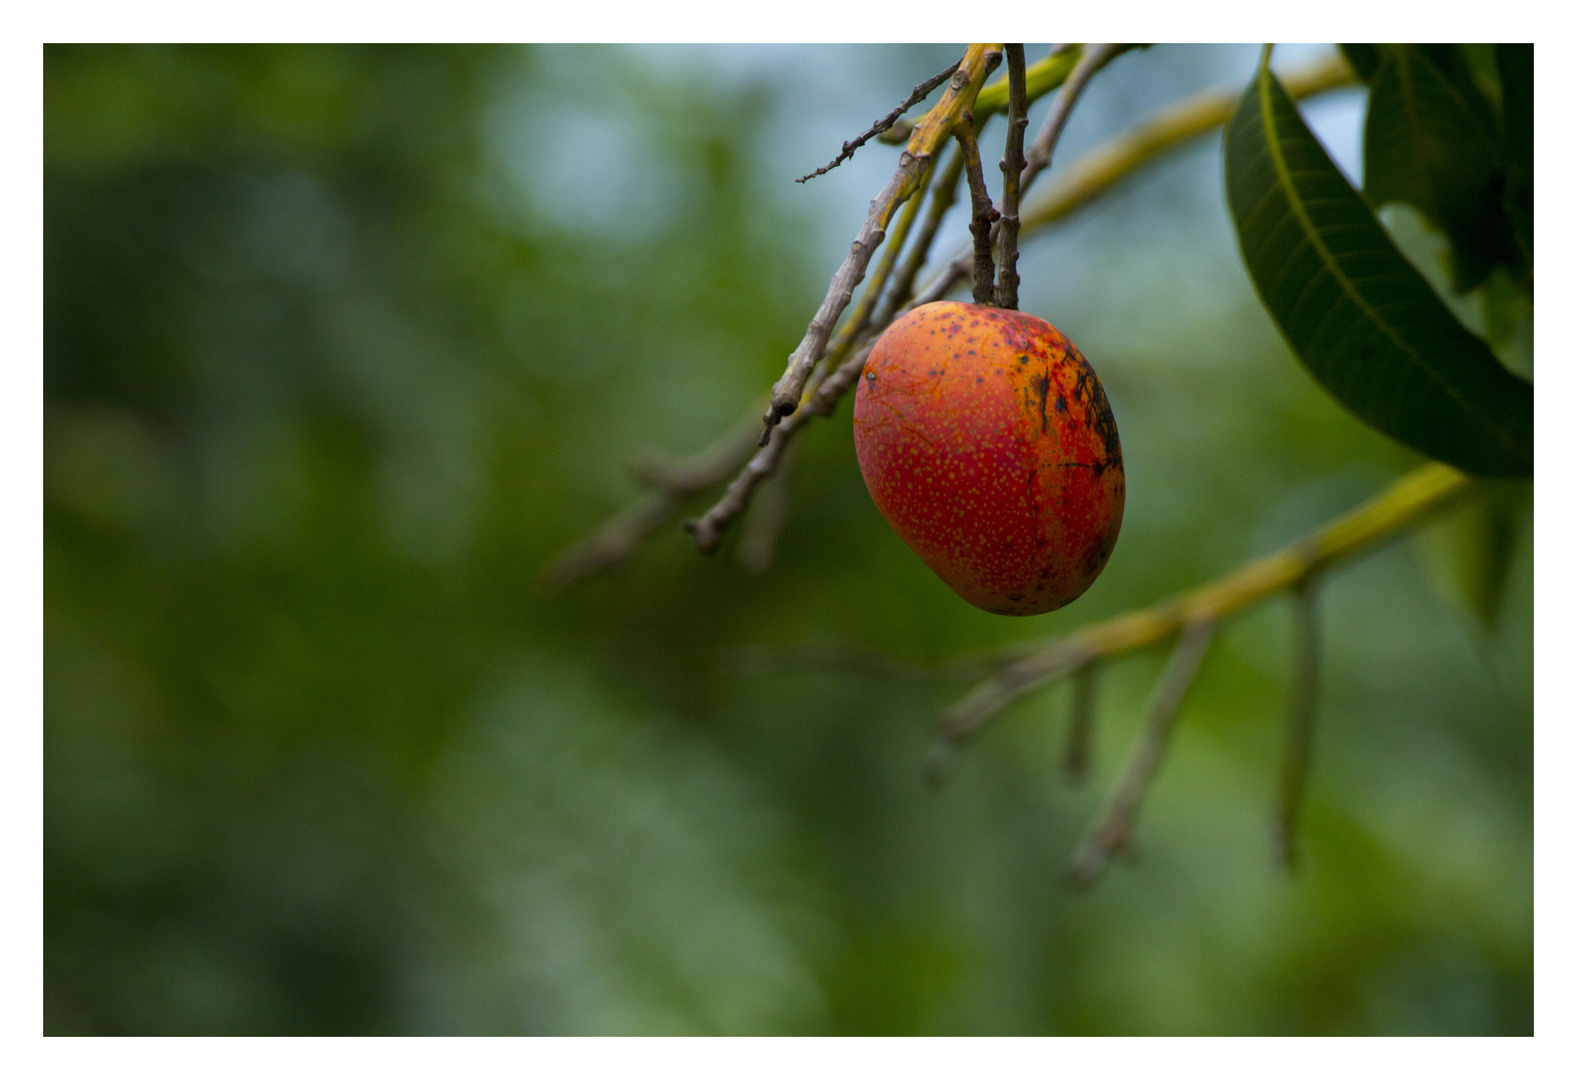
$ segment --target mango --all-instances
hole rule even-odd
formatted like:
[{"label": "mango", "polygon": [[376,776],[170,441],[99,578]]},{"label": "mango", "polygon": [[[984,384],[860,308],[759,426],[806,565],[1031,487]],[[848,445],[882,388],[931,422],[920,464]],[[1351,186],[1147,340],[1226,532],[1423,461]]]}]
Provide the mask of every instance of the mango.
[{"label": "mango", "polygon": [[1117,428],[1104,388],[1086,359],[1068,339],[1046,321],[1020,311],[956,302],[938,302],[920,306],[894,322],[871,349],[856,392],[853,426],[858,462],[868,490],[883,517],[924,563],[963,599],[989,612],[1029,616],[1059,609],[1084,593],[1106,566],[1121,527],[1126,479]]}]

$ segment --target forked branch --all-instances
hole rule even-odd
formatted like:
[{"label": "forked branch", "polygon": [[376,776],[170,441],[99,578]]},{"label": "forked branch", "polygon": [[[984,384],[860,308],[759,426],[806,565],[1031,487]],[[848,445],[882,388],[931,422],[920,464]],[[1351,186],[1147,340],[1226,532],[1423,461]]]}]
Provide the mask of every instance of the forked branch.
[{"label": "forked branch", "polygon": [[1179,634],[1179,642],[1153,693],[1143,733],[1105,803],[1074,854],[1069,881],[1079,889],[1093,883],[1114,856],[1128,848],[1139,805],[1159,770],[1183,697],[1216,630],[1222,623],[1270,597],[1289,590],[1295,598],[1294,658],[1285,751],[1272,836],[1279,856],[1290,870],[1296,858],[1296,822],[1308,771],[1320,653],[1313,601],[1315,578],[1334,565],[1398,536],[1469,491],[1471,480],[1448,466],[1432,463],[1407,474],[1370,502],[1322,527],[1310,536],[1207,585],[1153,607],[1090,625],[1005,665],[943,714],[938,739],[927,762],[927,779],[935,783],[956,764],[962,746],[992,716],[1014,700],[1064,674],[1075,674],[1073,717],[1069,735],[1068,771],[1081,773],[1086,755],[1096,665]]},{"label": "forked branch", "polygon": [[1075,852],[1070,867],[1070,882],[1077,888],[1087,887],[1100,875],[1112,856],[1128,849],[1139,806],[1159,770],[1183,700],[1196,675],[1216,631],[1216,623],[1210,619],[1188,623],[1151,695],[1143,734],[1124,767],[1122,775]]},{"label": "forked branch", "polygon": [[883,241],[887,224],[899,205],[916,192],[935,152],[952,131],[960,116],[971,107],[987,75],[1001,60],[1001,45],[971,44],[942,97],[915,128],[894,175],[871,203],[868,215],[845,260],[831,280],[826,297],[812,319],[799,346],[791,353],[784,373],[773,388],[760,442],[765,447],[775,426],[799,407],[806,383],[823,354],[834,327],[864,274],[876,247]]}]

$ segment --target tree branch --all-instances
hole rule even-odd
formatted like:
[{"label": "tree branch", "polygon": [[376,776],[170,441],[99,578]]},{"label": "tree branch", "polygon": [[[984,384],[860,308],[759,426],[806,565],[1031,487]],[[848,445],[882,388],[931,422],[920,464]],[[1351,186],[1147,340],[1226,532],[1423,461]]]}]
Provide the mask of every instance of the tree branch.
[{"label": "tree branch", "polygon": [[[1046,166],[1074,105],[1094,74],[1123,50],[1124,46],[1108,45],[1085,46],[1072,71],[1062,85],[1047,117],[1030,151],[1018,185],[1019,197],[1028,189]],[[976,254],[972,263],[968,252],[961,252],[925,292],[926,301],[940,299],[954,284],[979,266],[977,238],[975,247]],[[994,243],[998,236],[999,226],[990,233],[990,242]]]},{"label": "tree branch", "polygon": [[876,137],[891,128],[908,109],[923,100],[938,86],[958,70],[961,62],[956,62],[946,70],[914,87],[912,93],[897,108],[853,140],[844,142],[840,152],[829,164],[797,179],[795,183],[802,183],[831,171],[843,161],[851,158],[856,150],[871,138]]},{"label": "tree branch", "polygon": [[1003,189],[999,246],[1000,265],[995,300],[996,306],[1017,311],[1019,277],[1017,269],[1019,224],[1020,180],[1025,167],[1023,137],[1028,123],[1023,44],[1006,44],[1004,48],[1008,67],[1009,90],[1008,125],[1004,155],[1000,165],[1003,176]]},{"label": "tree branch", "polygon": [[[1084,154],[1055,177],[1051,187],[1021,211],[1021,235],[1044,227],[1072,214],[1165,153],[1224,124],[1231,116],[1242,90],[1205,91],[1159,111],[1131,130]],[[1356,83],[1355,75],[1338,55],[1288,72],[1282,83],[1292,98],[1299,100]],[[941,299],[971,272],[970,249],[960,251],[916,297],[916,305]],[[1029,185],[1021,180],[1021,198]]]},{"label": "tree branch", "polygon": [[733,428],[700,452],[675,462],[650,457],[632,464],[632,468],[651,489],[587,537],[561,552],[539,574],[539,584],[551,590],[560,590],[581,579],[626,560],[646,537],[669,521],[687,499],[719,483],[738,469],[754,447],[758,428],[757,411],[752,408]]},{"label": "tree branch", "polygon": [[759,498],[752,503],[744,525],[744,533],[735,551],[736,563],[749,574],[760,574],[769,568],[773,560],[778,537],[787,519],[789,504],[789,483],[799,443],[789,442],[782,456]]},{"label": "tree branch", "polygon": [[939,726],[940,741],[960,744],[974,735],[992,716],[1020,697],[1084,665],[1156,644],[1191,624],[1222,621],[1307,580],[1320,571],[1382,541],[1392,539],[1465,492],[1471,483],[1463,473],[1434,462],[1401,477],[1380,495],[1301,540],[1210,583],[1146,609],[1126,613],[1081,628],[1005,666],[945,711]]},{"label": "tree branch", "polygon": [[[835,368],[845,359],[849,351],[872,324],[873,309],[882,294],[918,213],[924,192],[920,190],[906,202],[891,232],[891,239],[875,269],[871,274],[869,283],[841,329],[826,350],[826,368]],[[884,328],[890,317],[883,308],[884,316],[875,324]],[[921,185],[929,181],[929,169],[921,178]]]},{"label": "tree branch", "polygon": [[1128,849],[1138,808],[1155,777],[1165,753],[1183,699],[1192,684],[1215,633],[1216,621],[1209,619],[1187,623],[1151,696],[1144,733],[1133,751],[1118,781],[1075,853],[1070,866],[1070,882],[1077,888],[1085,888],[1097,879],[1113,855]]},{"label": "tree branch", "polygon": [[[1046,57],[1026,67],[1026,87],[1028,100],[1033,102],[1061,85],[1075,65],[1083,47],[1074,43],[1056,46]],[[1009,97],[1009,85],[1005,76],[986,84],[977,95],[973,110],[976,117],[977,132],[990,116],[1006,108]],[[891,145],[903,145],[912,133],[914,124],[900,118],[891,128],[877,136],[877,141]]]},{"label": "tree branch", "polygon": [[[1198,94],[1156,112],[1132,129],[1087,152],[1056,175],[1051,184],[1022,214],[1022,227],[1026,232],[1062,219],[1092,201],[1163,154],[1224,124],[1233,115],[1241,90],[1218,90]],[[1290,96],[1299,100],[1356,83],[1354,74],[1338,55],[1288,72],[1282,81]]]},{"label": "tree branch", "polygon": [[947,163],[938,174],[933,184],[928,212],[921,230],[893,281],[874,320],[875,325],[885,328],[892,320],[894,313],[910,299],[916,277],[926,261],[942,220],[956,200],[956,191],[964,166],[964,156],[961,148],[955,148]]},{"label": "tree branch", "polygon": [[983,174],[983,170],[971,115],[966,112],[954,130],[958,141],[971,196],[972,214],[969,229],[974,238],[973,259],[973,299],[976,304],[992,305],[994,301],[993,279],[995,275],[991,241],[992,227],[996,214]]},{"label": "tree branch", "polygon": [[1035,140],[1027,154],[1020,181],[1021,188],[1027,189],[1044,169],[1049,166],[1054,149],[1062,134],[1074,106],[1093,76],[1127,47],[1114,44],[1094,44],[1086,46],[1075,67],[1061,87]]},{"label": "tree branch", "polygon": [[894,175],[873,201],[865,222],[842,265],[832,278],[827,294],[799,346],[791,354],[784,374],[773,387],[760,444],[765,446],[775,425],[798,408],[804,388],[816,364],[820,361],[833,328],[861,279],[874,251],[884,238],[886,225],[899,204],[915,192],[935,150],[950,133],[959,116],[971,106],[986,77],[1002,57],[999,45],[971,44],[943,96],[915,128]]},{"label": "tree branch", "polygon": [[771,431],[767,445],[758,449],[729,485],[720,499],[699,518],[685,520],[682,524],[702,554],[715,553],[725,529],[747,506],[754,490],[771,476],[788,445],[802,428],[817,416],[829,416],[842,396],[856,381],[875,342],[868,339],[847,359],[822,380],[810,398],[808,406],[787,417]]}]

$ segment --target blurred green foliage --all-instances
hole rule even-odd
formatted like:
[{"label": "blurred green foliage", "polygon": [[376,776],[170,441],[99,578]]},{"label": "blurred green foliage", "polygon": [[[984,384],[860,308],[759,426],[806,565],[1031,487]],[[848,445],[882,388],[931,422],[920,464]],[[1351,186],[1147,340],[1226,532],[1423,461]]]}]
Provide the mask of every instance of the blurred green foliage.
[{"label": "blurred green foliage", "polygon": [[[844,229],[774,164],[802,111],[796,66],[862,73],[882,92],[859,102],[845,138],[954,56],[951,49],[731,52],[590,49],[48,48],[45,57],[45,1018],[50,1033],[445,1032],[1217,1033],[1532,1032],[1532,550],[1526,531],[1497,534],[1494,564],[1508,582],[1488,631],[1460,614],[1410,540],[1353,567],[1324,591],[1326,659],[1300,876],[1274,870],[1267,837],[1288,661],[1289,612],[1275,604],[1232,625],[1208,659],[1137,833],[1144,857],[1079,897],[1060,884],[1066,857],[1131,737],[1159,655],[1127,660],[1102,677],[1091,784],[1071,789],[1059,775],[1067,687],[1048,690],[997,721],[941,794],[918,778],[935,711],[964,687],[823,669],[765,673],[738,663],[738,646],[848,645],[924,662],[1065,629],[1205,580],[1359,502],[1414,460],[1328,401],[1292,361],[1242,274],[1222,202],[1218,140],[1178,153],[1050,236],[1026,239],[1024,305],[1067,331],[1101,372],[1122,431],[1130,487],[1124,531],[1106,575],[1073,608],[1025,622],[967,608],[902,546],[871,507],[855,466],[845,410],[806,438],[776,566],[759,578],[696,555],[673,527],[616,572],[556,598],[534,588],[536,568],[636,492],[622,465],[641,444],[686,452],[720,432],[776,374],[824,287]],[[1068,132],[1068,155],[1181,92],[1248,77],[1253,51],[1183,48],[1129,55],[1101,76]],[[891,168],[874,146],[821,184],[863,214],[862,168]]]}]

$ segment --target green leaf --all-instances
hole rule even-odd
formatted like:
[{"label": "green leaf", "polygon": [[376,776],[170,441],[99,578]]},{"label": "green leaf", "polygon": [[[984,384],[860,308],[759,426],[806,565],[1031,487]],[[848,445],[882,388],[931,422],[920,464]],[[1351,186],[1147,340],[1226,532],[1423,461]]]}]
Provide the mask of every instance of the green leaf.
[{"label": "green leaf", "polygon": [[1339,47],[1344,57],[1357,75],[1366,83],[1372,79],[1381,61],[1380,47],[1374,44],[1354,44],[1342,43]]},{"label": "green leaf", "polygon": [[1526,259],[1530,274],[1533,260],[1533,46],[1529,44],[1502,44],[1494,47],[1501,88],[1502,116],[1508,168],[1506,195],[1506,209],[1513,223],[1518,244]]},{"label": "green leaf", "polygon": [[1373,207],[1400,201],[1415,206],[1439,226],[1452,241],[1455,289],[1464,292],[1481,284],[1496,264],[1520,268],[1525,262],[1506,208],[1506,165],[1496,109],[1476,81],[1467,53],[1454,46],[1390,45],[1381,50],[1381,60],[1372,80],[1364,143],[1365,193]]},{"label": "green leaf", "polygon": [[1301,362],[1328,391],[1367,423],[1424,454],[1479,476],[1530,476],[1533,468],[1532,386],[1500,365],[1483,341],[1466,330],[1396,248],[1367,205],[1325,153],[1268,67],[1263,65],[1240,102],[1226,138],[1227,195],[1245,262],[1260,296]]}]

